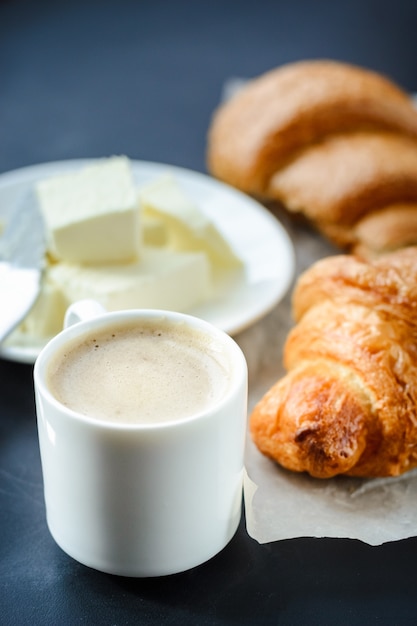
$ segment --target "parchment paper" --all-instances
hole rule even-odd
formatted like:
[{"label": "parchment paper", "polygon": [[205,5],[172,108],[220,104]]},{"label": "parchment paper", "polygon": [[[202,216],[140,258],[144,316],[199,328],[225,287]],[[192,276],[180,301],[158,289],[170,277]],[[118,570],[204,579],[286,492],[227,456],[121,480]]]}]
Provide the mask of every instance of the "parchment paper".
[{"label": "parchment paper", "polygon": [[[262,455],[253,443],[248,432],[246,455],[246,476],[244,490],[248,534],[260,543],[300,537],[332,537],[358,539],[372,545],[403,539],[415,535],[417,528],[417,472],[413,471],[398,478],[364,480],[344,477],[327,480],[314,479],[306,475],[287,471]],[[293,324],[291,309],[291,288],[284,300],[268,315],[254,326],[235,338],[247,357],[249,372],[249,412],[266,391],[285,373],[282,364],[282,349],[288,332]],[[319,258],[340,253],[303,222],[291,220],[285,212],[275,208],[274,212],[289,232],[295,247],[297,262],[296,277]]]}]

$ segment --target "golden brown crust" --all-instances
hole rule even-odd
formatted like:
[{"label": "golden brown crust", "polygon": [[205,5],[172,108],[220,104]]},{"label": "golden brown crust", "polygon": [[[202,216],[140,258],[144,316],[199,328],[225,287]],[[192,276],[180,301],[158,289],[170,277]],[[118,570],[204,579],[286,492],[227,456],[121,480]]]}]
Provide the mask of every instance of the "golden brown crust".
[{"label": "golden brown crust", "polygon": [[396,203],[371,212],[358,221],[354,229],[355,235],[352,239],[357,242],[354,252],[359,253],[363,256],[370,257],[386,253],[403,246],[417,245],[417,203],[408,202],[406,203]]},{"label": "golden brown crust", "polygon": [[330,133],[377,129],[394,130],[417,137],[417,116],[408,95],[388,79],[370,70],[329,60],[318,60],[293,63],[274,69],[251,81],[235,96],[216,110],[209,129],[207,159],[208,169],[215,176],[249,193],[263,194],[270,178],[298,149],[315,142]]},{"label": "golden brown crust", "polygon": [[[299,472],[306,471],[316,477],[327,478],[346,471],[359,459],[365,448],[366,442],[366,428],[367,402],[365,397],[364,402],[346,386],[341,390],[339,381],[336,377],[331,364],[324,362],[319,367],[315,364],[293,372],[276,384],[256,407],[251,417],[251,432],[255,442],[263,453],[275,460],[288,469]],[[339,405],[339,419],[335,420],[333,416],[335,401]],[[321,419],[316,419],[319,411]]]},{"label": "golden brown crust", "polygon": [[294,161],[280,170],[271,178],[267,194],[281,201],[290,210],[302,212],[310,219],[320,224],[335,224],[347,227],[356,223],[361,216],[376,208],[384,207],[392,202],[417,201],[417,143],[408,137],[386,133],[353,133],[349,135],[336,135],[306,150]]},{"label": "golden brown crust", "polygon": [[274,69],[251,81],[233,98],[218,108],[213,117],[208,136],[207,162],[209,171],[218,178],[266,201],[278,201],[291,211],[303,213],[320,232],[338,246],[372,256],[391,248],[411,245],[402,216],[396,222],[396,235],[388,245],[370,246],[365,226],[356,228],[358,220],[370,213],[405,203],[417,203],[417,111],[410,97],[389,79],[370,70],[339,62],[322,60],[293,63]]},{"label": "golden brown crust", "polygon": [[293,296],[295,316],[298,322],[289,335],[284,350],[284,363],[289,373],[276,384],[256,406],[250,419],[252,437],[261,451],[289,469],[306,472],[323,479],[341,473],[356,476],[388,476],[397,475],[417,466],[417,248],[412,247],[371,262],[362,261],[351,256],[336,256],[320,261],[302,275]]},{"label": "golden brown crust", "polygon": [[387,309],[391,314],[408,320],[410,324],[417,324],[417,247],[410,247],[381,257],[371,261],[362,260],[352,255],[338,255],[319,260],[299,277],[293,293],[293,308],[295,321],[299,321],[307,311],[327,300],[334,302],[343,307],[348,303],[354,303],[371,308]]}]

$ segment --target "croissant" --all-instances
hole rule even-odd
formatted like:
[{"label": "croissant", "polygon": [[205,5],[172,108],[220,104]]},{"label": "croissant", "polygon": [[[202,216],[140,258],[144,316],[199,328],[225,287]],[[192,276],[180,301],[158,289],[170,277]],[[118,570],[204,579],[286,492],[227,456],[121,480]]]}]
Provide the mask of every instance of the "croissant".
[{"label": "croissant", "polygon": [[[406,206],[408,212],[417,221],[417,112],[409,95],[387,78],[370,70],[339,62],[322,60],[293,63],[274,69],[251,81],[229,101],[221,105],[214,113],[208,133],[207,166],[212,175],[260,199],[280,202],[290,211],[304,214],[323,234],[340,247],[372,256],[417,242],[417,237],[406,234],[405,240],[391,234],[383,225],[390,214],[396,215],[398,205]],[[374,224],[381,221],[385,236],[380,236],[377,242],[363,235],[361,220],[373,213]],[[402,222],[402,214],[395,222]]]},{"label": "croissant", "polygon": [[376,259],[366,261],[351,255],[339,255],[318,261],[300,276],[293,293],[293,308],[296,324],[290,332],[284,347],[284,365],[288,373],[274,385],[256,405],[250,417],[250,430],[253,440],[261,452],[289,470],[308,473],[316,478],[329,478],[340,474],[365,477],[379,477],[399,475],[417,466],[417,247],[408,247]]}]

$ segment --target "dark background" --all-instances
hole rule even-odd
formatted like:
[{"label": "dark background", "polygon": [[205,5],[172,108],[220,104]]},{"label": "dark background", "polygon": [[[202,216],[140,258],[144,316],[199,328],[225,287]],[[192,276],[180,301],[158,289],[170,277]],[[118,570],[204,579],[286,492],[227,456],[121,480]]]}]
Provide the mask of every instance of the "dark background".
[{"label": "dark background", "polygon": [[170,163],[201,171],[205,169],[206,133],[213,110],[218,103],[224,81],[231,76],[252,77],[280,64],[304,58],[330,58],[362,64],[387,74],[409,90],[417,89],[416,35],[417,23],[417,2],[369,0],[338,1],[326,0],[260,0],[248,1],[212,0],[208,2],[177,0],[138,0],[4,1],[0,3],[0,151],[0,171],[51,160],[125,153],[131,157]]},{"label": "dark background", "polygon": [[[205,172],[206,132],[226,78],[252,77],[280,64],[304,58],[331,58],[356,63],[385,73],[409,91],[417,91],[417,1],[381,2],[377,0],[332,1],[328,0],[186,2],[182,0],[37,2],[4,0],[0,2],[0,172],[40,162],[125,153],[132,158],[169,163]],[[251,624],[308,625],[417,624],[417,540],[411,539],[374,548],[355,541],[305,538],[260,546],[247,536],[244,523],[230,545],[210,562],[183,575],[147,580],[118,578],[92,571],[71,560],[55,545],[46,528],[33,396],[32,366],[0,360],[0,624],[70,625],[81,624]]]}]

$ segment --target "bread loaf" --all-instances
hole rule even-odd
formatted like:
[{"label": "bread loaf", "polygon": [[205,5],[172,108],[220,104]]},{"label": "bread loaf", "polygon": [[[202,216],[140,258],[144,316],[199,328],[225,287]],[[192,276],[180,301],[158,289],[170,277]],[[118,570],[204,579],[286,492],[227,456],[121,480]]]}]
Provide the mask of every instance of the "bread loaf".
[{"label": "bread loaf", "polygon": [[300,277],[293,294],[293,307],[296,324],[288,336],[284,349],[284,364],[288,372],[257,404],[250,418],[250,432],[259,450],[289,470],[308,473],[319,478],[327,478],[342,474],[370,477],[399,475],[417,466],[417,247],[410,247],[371,261],[364,261],[352,255],[337,255],[317,262]]},{"label": "bread loaf", "polygon": [[417,202],[417,112],[409,95],[387,78],[371,70],[333,61],[304,61],[276,68],[251,81],[231,99],[215,111],[208,134],[207,162],[209,171],[218,178],[260,199],[278,201],[291,211],[305,214],[322,233],[339,246],[371,256],[417,242],[408,232],[405,242],[397,234],[391,239],[388,234],[377,242],[362,237],[361,219],[375,213],[375,222],[390,213],[395,213],[398,205],[407,206],[407,212],[415,214]]}]

